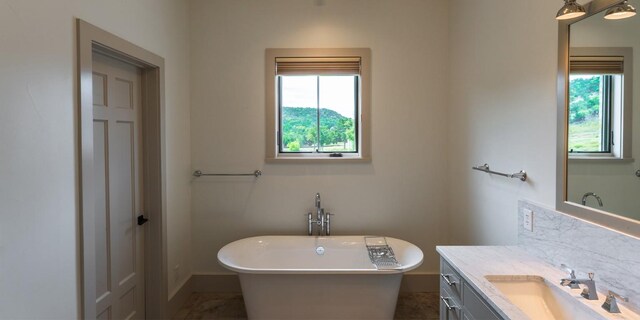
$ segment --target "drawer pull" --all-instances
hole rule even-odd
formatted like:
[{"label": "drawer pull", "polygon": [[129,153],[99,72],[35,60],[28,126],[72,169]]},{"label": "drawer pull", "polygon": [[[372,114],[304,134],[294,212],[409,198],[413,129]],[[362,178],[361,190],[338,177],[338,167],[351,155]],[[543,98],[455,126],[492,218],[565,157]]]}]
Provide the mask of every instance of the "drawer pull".
[{"label": "drawer pull", "polygon": [[441,274],[441,276],[448,285],[451,286],[457,283],[455,282],[457,281],[451,281],[449,278],[453,275],[447,274]]},{"label": "drawer pull", "polygon": [[450,310],[456,309],[459,307],[452,304],[449,304],[450,297],[446,297],[440,296],[440,298],[445,305],[447,309],[447,310],[452,311]]}]

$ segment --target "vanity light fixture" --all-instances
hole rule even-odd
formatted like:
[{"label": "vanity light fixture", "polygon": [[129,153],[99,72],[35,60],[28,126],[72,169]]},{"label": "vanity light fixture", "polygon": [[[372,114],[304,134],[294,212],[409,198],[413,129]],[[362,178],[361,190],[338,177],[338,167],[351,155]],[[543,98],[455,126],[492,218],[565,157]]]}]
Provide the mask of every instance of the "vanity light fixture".
[{"label": "vanity light fixture", "polygon": [[605,19],[614,20],[623,19],[631,17],[636,15],[636,9],[626,0],[625,1],[608,9],[604,17]]},{"label": "vanity light fixture", "polygon": [[576,0],[564,0],[565,2],[564,6],[559,10],[556,16],[556,20],[563,20],[572,19],[586,14],[586,11],[584,7],[576,2]]}]

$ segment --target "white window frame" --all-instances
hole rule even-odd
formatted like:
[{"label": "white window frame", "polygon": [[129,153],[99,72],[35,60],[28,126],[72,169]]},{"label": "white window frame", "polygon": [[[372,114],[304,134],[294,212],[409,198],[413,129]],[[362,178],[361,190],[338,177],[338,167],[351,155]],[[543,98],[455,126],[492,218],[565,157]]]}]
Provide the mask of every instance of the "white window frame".
[{"label": "white window frame", "polygon": [[614,77],[612,87],[622,88],[622,95],[613,95],[610,112],[611,122],[611,130],[613,134],[612,144],[610,153],[568,153],[568,157],[570,161],[593,160],[624,160],[628,161],[632,160],[632,141],[633,77],[633,49],[628,47],[572,47],[570,50],[570,57],[623,57],[623,63],[622,84]]},{"label": "white window frame", "polygon": [[[332,162],[371,162],[370,132],[371,102],[371,50],[367,48],[348,48],[328,49],[266,49],[265,56],[265,91],[266,137],[265,160],[269,162]],[[276,72],[276,58],[283,57],[315,57],[319,58],[344,57],[360,57],[361,63],[358,90],[359,88],[357,120],[358,124],[357,141],[358,153],[341,153],[339,157],[332,157],[330,153],[299,153],[281,152],[278,143],[279,112],[278,103],[278,84]]]}]

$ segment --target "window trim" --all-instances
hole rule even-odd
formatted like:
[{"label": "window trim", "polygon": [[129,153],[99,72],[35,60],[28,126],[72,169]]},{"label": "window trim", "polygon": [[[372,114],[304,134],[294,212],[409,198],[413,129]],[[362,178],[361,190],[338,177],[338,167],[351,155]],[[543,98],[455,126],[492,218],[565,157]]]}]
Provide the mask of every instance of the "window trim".
[{"label": "window trim", "polygon": [[[565,150],[568,155],[568,160],[603,160],[607,161],[614,160],[632,160],[632,117],[633,103],[632,99],[633,93],[633,48],[629,47],[571,47],[569,51],[570,60],[573,57],[623,57],[622,88],[622,97],[620,101],[611,101],[610,122],[610,132],[613,131],[613,144],[609,153],[572,153]],[[614,107],[617,103],[621,104],[619,108]],[[567,133],[568,131],[568,118],[567,121]],[[567,105],[567,113],[569,106]],[[616,113],[615,109],[619,109]]]},{"label": "window trim", "polygon": [[[371,50],[367,48],[333,48],[311,49],[276,49],[270,48],[265,50],[265,116],[266,120],[265,127],[265,162],[301,162],[305,163],[316,162],[320,163],[359,162],[371,162],[371,156],[371,111]],[[340,57],[357,56],[361,58],[361,67],[358,86],[361,92],[357,98],[358,108],[358,118],[356,132],[358,153],[342,153],[342,157],[331,157],[329,153],[281,153],[278,144],[279,134],[278,89],[276,71],[276,57]]]}]

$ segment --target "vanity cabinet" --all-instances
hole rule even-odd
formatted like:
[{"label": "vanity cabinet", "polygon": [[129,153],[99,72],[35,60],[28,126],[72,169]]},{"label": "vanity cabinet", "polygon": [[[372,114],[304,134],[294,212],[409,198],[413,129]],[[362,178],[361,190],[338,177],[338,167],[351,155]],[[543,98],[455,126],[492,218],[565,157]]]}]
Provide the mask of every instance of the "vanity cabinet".
[{"label": "vanity cabinet", "polygon": [[440,277],[440,319],[445,320],[485,320],[502,319],[496,312],[491,309],[485,301],[459,274],[448,262],[441,258],[440,267],[441,272]]}]

